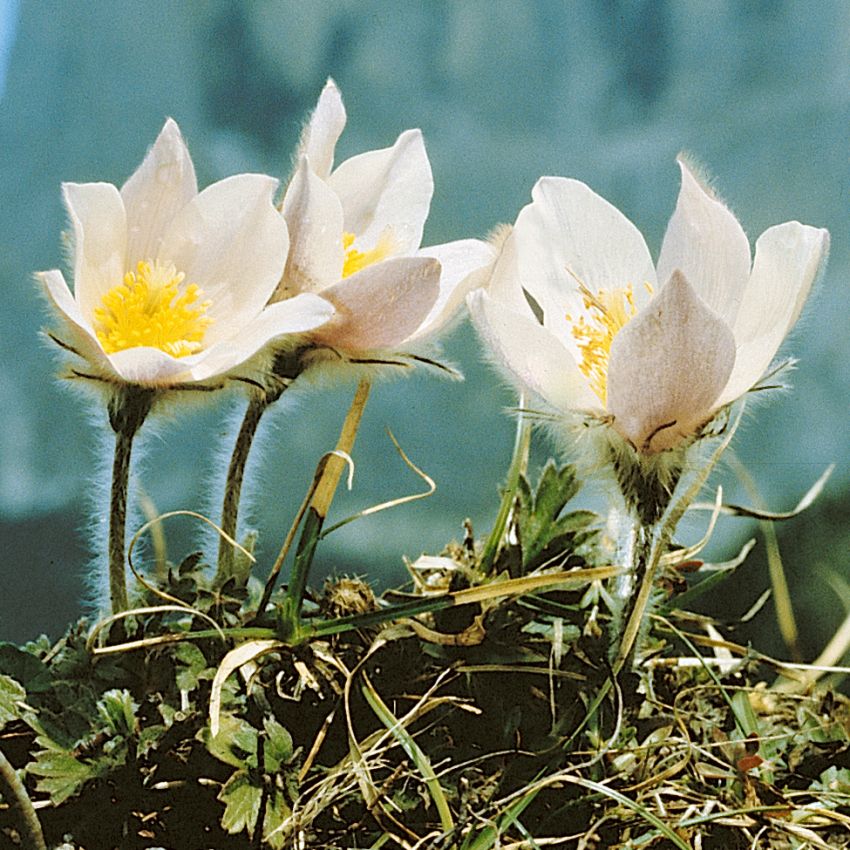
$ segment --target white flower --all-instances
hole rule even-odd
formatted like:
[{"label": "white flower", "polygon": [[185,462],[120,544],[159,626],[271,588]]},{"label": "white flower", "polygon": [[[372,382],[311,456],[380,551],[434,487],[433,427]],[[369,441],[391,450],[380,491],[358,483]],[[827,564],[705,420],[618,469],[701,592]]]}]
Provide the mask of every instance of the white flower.
[{"label": "white flower", "polygon": [[345,125],[346,115],[337,86],[329,79],[302,138],[297,169],[287,189],[282,209],[292,239],[285,273],[273,300],[277,301],[305,292],[319,293],[337,308],[333,319],[310,335],[317,344],[348,353],[387,351],[433,335],[451,319],[472,287],[481,284],[471,274],[493,260],[493,250],[483,241],[467,239],[421,249],[420,245],[433,191],[432,173],[420,130],[409,130],[401,134],[391,148],[371,151],[352,157],[333,169],[335,147]]},{"label": "white flower", "polygon": [[635,450],[647,456],[687,443],[718,411],[751,389],[760,380],[799,314],[828,249],[828,231],[792,222],[771,227],[758,238],[752,263],[748,241],[737,219],[695,176],[681,159],[682,183],[677,206],[667,228],[656,270],[641,233],[616,209],[577,180],[552,177],[540,178],[503,247],[487,291],[478,290],[468,298],[473,319],[500,366],[567,420],[587,415],[607,421]]},{"label": "white flower", "polygon": [[38,277],[70,336],[64,344],[87,360],[97,377],[109,382],[157,386],[209,381],[234,369],[278,336],[312,329],[332,317],[333,307],[313,294],[266,307],[285,265],[288,247],[287,227],[272,202],[278,181],[263,175],[243,174],[220,181],[198,193],[193,165],[177,124],[169,119],[139,168],[120,190],[108,183],[64,184],[63,193],[74,231],[74,293],[70,291],[60,270],[41,272]]}]

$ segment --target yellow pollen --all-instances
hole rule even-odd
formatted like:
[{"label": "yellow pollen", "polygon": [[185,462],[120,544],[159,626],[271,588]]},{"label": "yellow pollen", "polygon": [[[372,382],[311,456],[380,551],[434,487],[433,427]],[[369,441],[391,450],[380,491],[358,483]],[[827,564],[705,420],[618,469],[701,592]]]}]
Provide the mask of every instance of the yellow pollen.
[{"label": "yellow pollen", "polygon": [[204,294],[196,284],[182,285],[186,275],[177,272],[174,266],[147,261],[139,261],[135,270],[126,273],[122,282],[109,290],[102,298],[101,305],[94,310],[95,332],[105,352],[109,354],[137,347],[155,347],[174,357],[184,357],[200,350],[206,330],[214,320],[204,315],[212,302],[198,300]]},{"label": "yellow pollen", "polygon": [[343,233],[343,246],[345,254],[342,277],[345,278],[371,265],[384,259],[393,251],[394,245],[391,233],[386,229],[381,235],[373,248],[363,252],[352,246],[356,238],[355,234],[348,232]]},{"label": "yellow pollen", "polygon": [[[615,336],[633,317],[637,312],[632,285],[611,290],[600,290],[594,294],[583,283],[578,287],[587,313],[576,320],[569,314],[565,317],[572,326],[572,333],[581,355],[580,370],[588,379],[591,388],[603,404],[607,404],[607,378],[610,350]],[[645,283],[646,289],[652,295],[653,289],[651,284]]]}]

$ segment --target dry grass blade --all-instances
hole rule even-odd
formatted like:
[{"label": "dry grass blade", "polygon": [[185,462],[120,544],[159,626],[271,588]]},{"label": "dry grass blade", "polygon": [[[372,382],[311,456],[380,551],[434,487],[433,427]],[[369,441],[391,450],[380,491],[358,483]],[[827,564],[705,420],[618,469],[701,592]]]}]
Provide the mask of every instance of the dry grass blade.
[{"label": "dry grass blade", "polygon": [[251,640],[244,643],[227,653],[216,671],[212,684],[210,696],[209,709],[210,733],[213,738],[219,733],[220,724],[222,691],[224,684],[231,674],[244,665],[255,660],[259,657],[283,646],[278,640]]},{"label": "dry grass blade", "polygon": [[[831,463],[792,510],[784,512],[773,512],[731,504],[725,504],[721,506],[721,513],[732,516],[744,517],[761,520],[774,521],[782,521],[794,518],[808,508],[822,492],[827,481],[834,470],[835,465]],[[714,510],[714,505],[710,503],[693,503],[690,510]]]},{"label": "dry grass blade", "polygon": [[662,564],[675,564],[680,562],[689,560],[694,557],[707,545],[710,540],[717,522],[722,504],[722,487],[718,487],[714,504],[714,508],[706,531],[701,539],[696,543],[689,547],[679,549],[662,556],[661,561]]},{"label": "dry grass blade", "polygon": [[435,481],[426,473],[412,462],[398,443],[391,431],[387,429],[388,436],[406,465],[427,484],[428,488],[426,491],[392,499],[359,511],[322,531],[320,539],[343,526],[360,518],[411,502],[426,498],[436,492],[437,486]]},{"label": "dry grass blade", "polygon": [[219,525],[204,515],[190,510],[176,510],[163,513],[149,520],[136,531],[131,540],[127,552],[127,559],[128,565],[135,578],[146,590],[163,599],[174,604],[189,608],[189,606],[181,600],[156,587],[143,578],[133,563],[132,554],[135,547],[140,539],[149,529],[158,528],[164,520],[179,516],[186,516],[201,520],[213,528],[225,541],[238,550],[252,563],[256,563],[255,556],[224,531]]},{"label": "dry grass blade", "polygon": [[148,646],[153,646],[159,643],[177,641],[184,639],[185,635],[181,634],[157,636],[104,647],[95,646],[96,639],[103,630],[113,623],[129,617],[171,612],[189,614],[199,617],[209,623],[224,643],[227,639],[225,633],[215,620],[204,613],[181,602],[174,605],[150,606],[141,607],[111,615],[95,624],[88,637],[87,646],[93,655],[99,655],[112,654]]}]

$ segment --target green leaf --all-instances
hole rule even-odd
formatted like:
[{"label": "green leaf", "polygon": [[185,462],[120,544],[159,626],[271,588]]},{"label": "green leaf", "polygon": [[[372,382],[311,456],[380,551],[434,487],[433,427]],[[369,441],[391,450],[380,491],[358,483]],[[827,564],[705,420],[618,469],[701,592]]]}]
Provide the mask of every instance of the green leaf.
[{"label": "green leaf", "polygon": [[202,566],[203,552],[197,551],[186,556],[181,562],[177,568],[177,572],[180,577],[185,576]]},{"label": "green leaf", "polygon": [[125,689],[113,689],[104,693],[97,704],[97,711],[104,723],[106,731],[114,735],[119,735],[125,737],[130,737],[135,734],[136,724],[135,713],[138,707],[134,702],[129,692]]},{"label": "green leaf", "polygon": [[190,692],[196,689],[202,679],[212,679],[215,673],[214,669],[208,666],[206,658],[201,650],[195,645],[189,642],[179,643],[174,653],[176,660],[176,684],[180,690]]},{"label": "green leaf", "polygon": [[22,716],[16,703],[24,701],[26,697],[26,691],[19,682],[9,676],[4,675],[0,675],[0,730],[9,722]]},{"label": "green leaf", "polygon": [[0,672],[10,676],[19,682],[29,692],[44,692],[50,689],[53,677],[50,671],[42,661],[33,655],[18,648],[10,643],[0,643]]},{"label": "green leaf", "polygon": [[263,722],[264,729],[267,737],[264,746],[264,768],[267,773],[276,773],[280,771],[282,766],[290,760],[294,751],[293,739],[290,733],[280,724],[272,718],[266,717]]},{"label": "green leaf", "polygon": [[140,731],[138,742],[138,755],[144,756],[153,750],[157,749],[168,728],[165,724],[155,724],[146,727]]},{"label": "green leaf", "polygon": [[[522,627],[522,632],[527,634],[539,636],[551,642],[555,639],[555,627],[553,622],[543,620],[531,621]],[[575,642],[581,635],[581,630],[576,626],[570,623],[563,623],[561,629],[561,638],[566,645]]]},{"label": "green leaf", "polygon": [[208,726],[204,731],[204,737],[207,748],[211,755],[225,763],[241,769],[257,767],[257,752],[258,734],[256,729],[243,719],[231,714],[223,713],[220,716],[220,724],[218,734],[213,737],[209,734]]},{"label": "green leaf", "polygon": [[253,784],[245,771],[239,770],[234,773],[224,786],[218,796],[218,800],[225,804],[225,809],[221,819],[221,827],[230,834],[235,834],[247,829],[249,837],[253,838],[253,832],[257,819],[262,796],[262,789],[259,785]]},{"label": "green leaf", "polygon": [[283,792],[276,787],[271,790],[267,803],[263,827],[263,837],[265,842],[275,850],[281,850],[287,843],[287,833],[279,828],[291,817],[292,811],[285,798]]},{"label": "green leaf", "polygon": [[521,478],[517,490],[519,506],[516,524],[522,550],[523,567],[526,572],[543,561],[575,550],[574,536],[596,519],[591,511],[578,511],[559,517],[565,506],[578,492],[580,485],[576,478],[575,468],[569,464],[559,468],[550,460],[542,470],[536,490],[532,496],[530,485],[525,478]]},{"label": "green leaf", "polygon": [[38,791],[49,794],[52,804],[57,805],[78,793],[85,782],[96,777],[100,772],[98,765],[92,762],[83,762],[78,760],[69,751],[49,749],[37,753],[34,761],[27,766],[27,772],[40,778],[36,786]]},{"label": "green leaf", "polygon": [[534,514],[553,520],[558,516],[568,502],[578,493],[580,486],[576,478],[574,465],[568,464],[558,469],[553,461],[549,460],[544,467],[539,480],[534,500]]}]

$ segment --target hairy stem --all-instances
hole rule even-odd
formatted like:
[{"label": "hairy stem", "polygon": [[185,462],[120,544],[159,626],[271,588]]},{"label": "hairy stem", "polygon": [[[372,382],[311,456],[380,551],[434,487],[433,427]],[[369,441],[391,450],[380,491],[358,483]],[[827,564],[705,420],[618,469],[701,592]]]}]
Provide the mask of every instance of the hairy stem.
[{"label": "hairy stem", "polygon": [[621,608],[616,612],[615,627],[615,642],[613,646],[616,650],[612,664],[615,673],[626,667],[631,667],[640,645],[640,637],[647,622],[648,610],[661,553],[657,525],[645,525],[638,517],[631,517],[632,523],[622,548],[623,560],[628,571],[614,580],[614,595]]},{"label": "hairy stem", "polygon": [[[221,521],[221,529],[230,539],[236,539],[240,501],[244,474],[251,448],[261,419],[271,402],[265,392],[253,392],[250,397],[230,461],[225,485]],[[221,536],[219,542],[217,573],[214,580],[214,586],[221,587],[234,573],[235,550],[227,537]]]},{"label": "hairy stem", "polygon": [[46,850],[46,844],[41,826],[30,798],[16,771],[9,762],[4,754],[0,750],[0,792],[5,800],[16,814],[23,847],[27,850]]},{"label": "hairy stem", "polygon": [[108,558],[110,601],[112,614],[117,614],[129,608],[125,574],[125,543],[128,489],[133,439],[150,411],[154,398],[154,390],[129,384],[111,399],[109,407],[109,421],[116,435],[111,484],[110,517],[108,539]]},{"label": "hairy stem", "polygon": [[615,469],[624,499],[634,522],[634,544],[627,562],[635,578],[632,595],[637,584],[637,595],[629,598],[620,620],[621,626],[615,635],[617,651],[612,663],[615,675],[624,669],[631,668],[640,649],[641,637],[651,612],[649,606],[660,564],[679,522],[702,488],[735,434],[744,410],[743,402],[724,437],[699,471],[693,475],[686,489],[675,501],[671,500],[684,466],[686,448],[673,465],[668,464],[663,479],[657,473],[662,468],[653,463],[646,464],[639,456]]}]

